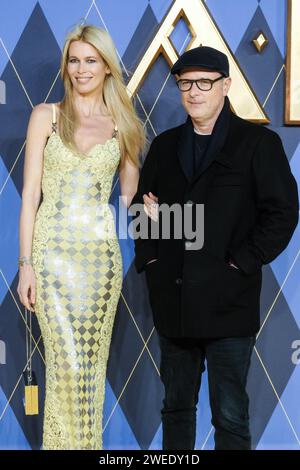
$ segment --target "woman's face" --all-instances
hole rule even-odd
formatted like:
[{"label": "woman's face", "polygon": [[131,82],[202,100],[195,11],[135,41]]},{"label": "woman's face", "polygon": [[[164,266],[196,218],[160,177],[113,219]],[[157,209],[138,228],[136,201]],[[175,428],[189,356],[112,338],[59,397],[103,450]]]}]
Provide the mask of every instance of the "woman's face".
[{"label": "woman's face", "polygon": [[97,50],[91,44],[81,41],[73,41],[70,45],[68,55],[67,70],[74,88],[79,94],[87,95],[99,90],[102,92],[103,85],[106,75],[110,73],[109,67],[105,63]]}]

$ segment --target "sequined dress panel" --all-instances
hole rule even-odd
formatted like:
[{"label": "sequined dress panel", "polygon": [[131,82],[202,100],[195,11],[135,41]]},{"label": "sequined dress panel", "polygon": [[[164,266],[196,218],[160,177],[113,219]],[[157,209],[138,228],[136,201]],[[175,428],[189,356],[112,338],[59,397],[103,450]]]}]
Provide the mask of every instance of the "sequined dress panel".
[{"label": "sequined dress panel", "polygon": [[97,450],[102,448],[102,413],[104,400],[106,368],[114,319],[122,284],[122,260],[113,215],[108,205],[114,175],[120,160],[119,144],[115,136],[103,144],[95,145],[86,156],[77,155],[66,147],[57,133],[53,132],[45,146],[42,185],[43,200],[37,214],[34,229],[32,257],[36,280],[36,300],[35,309],[41,330],[45,348],[46,372],[46,391],[44,417],[43,449],[88,449]]}]

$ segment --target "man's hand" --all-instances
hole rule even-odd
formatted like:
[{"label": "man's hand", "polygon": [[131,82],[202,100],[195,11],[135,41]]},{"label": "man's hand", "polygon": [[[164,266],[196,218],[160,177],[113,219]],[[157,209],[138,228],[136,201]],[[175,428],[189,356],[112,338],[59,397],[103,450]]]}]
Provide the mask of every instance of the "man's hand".
[{"label": "man's hand", "polygon": [[150,218],[156,222],[158,221],[158,198],[150,192],[147,194],[149,195],[145,194],[143,195],[144,205],[144,209],[146,213]]}]

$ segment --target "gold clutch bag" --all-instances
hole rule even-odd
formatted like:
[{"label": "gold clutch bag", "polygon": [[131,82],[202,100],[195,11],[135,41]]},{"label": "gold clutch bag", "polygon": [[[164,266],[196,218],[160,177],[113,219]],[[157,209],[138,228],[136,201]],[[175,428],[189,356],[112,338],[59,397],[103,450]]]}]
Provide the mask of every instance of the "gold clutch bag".
[{"label": "gold clutch bag", "polygon": [[38,415],[39,411],[38,402],[38,387],[35,373],[32,370],[32,315],[29,311],[29,326],[28,323],[28,312],[26,308],[25,311],[26,333],[26,367],[23,373],[23,376],[25,384],[25,415]]}]

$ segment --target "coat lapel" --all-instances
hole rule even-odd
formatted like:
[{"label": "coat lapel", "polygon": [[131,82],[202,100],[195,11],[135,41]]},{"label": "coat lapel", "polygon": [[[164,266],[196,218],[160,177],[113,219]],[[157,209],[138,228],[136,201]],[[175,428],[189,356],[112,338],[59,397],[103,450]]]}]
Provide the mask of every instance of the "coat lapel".
[{"label": "coat lapel", "polygon": [[182,128],[178,143],[178,147],[177,152],[180,164],[185,175],[189,183],[193,185],[211,164],[215,160],[224,165],[225,166],[231,166],[230,161],[225,153],[222,152],[226,140],[228,135],[231,112],[229,99],[226,96],[223,108],[215,124],[210,142],[201,165],[196,174],[193,174],[194,144],[194,132],[192,120],[189,116]]},{"label": "coat lapel", "polygon": [[207,150],[205,154],[201,165],[197,172],[192,179],[191,184],[194,184],[198,179],[212,163],[212,162],[216,160],[225,165],[229,165],[226,159],[226,155],[222,153],[222,150],[226,141],[229,129],[230,113],[230,104],[228,99],[226,96],[224,105],[222,110],[215,124]]},{"label": "coat lapel", "polygon": [[182,130],[179,138],[178,145],[177,153],[181,167],[188,181],[191,181],[193,177],[193,162],[194,142],[193,127],[192,122],[190,117],[188,117],[186,123],[182,126]]},{"label": "coat lapel", "polygon": [[221,153],[224,146],[228,133],[229,129],[230,111],[230,103],[228,98],[226,96],[224,105],[222,110],[218,117],[214,127],[208,147],[201,165],[197,172],[194,176],[191,183],[193,184],[203,173],[211,164],[215,160],[222,161],[222,156],[226,156]]}]

